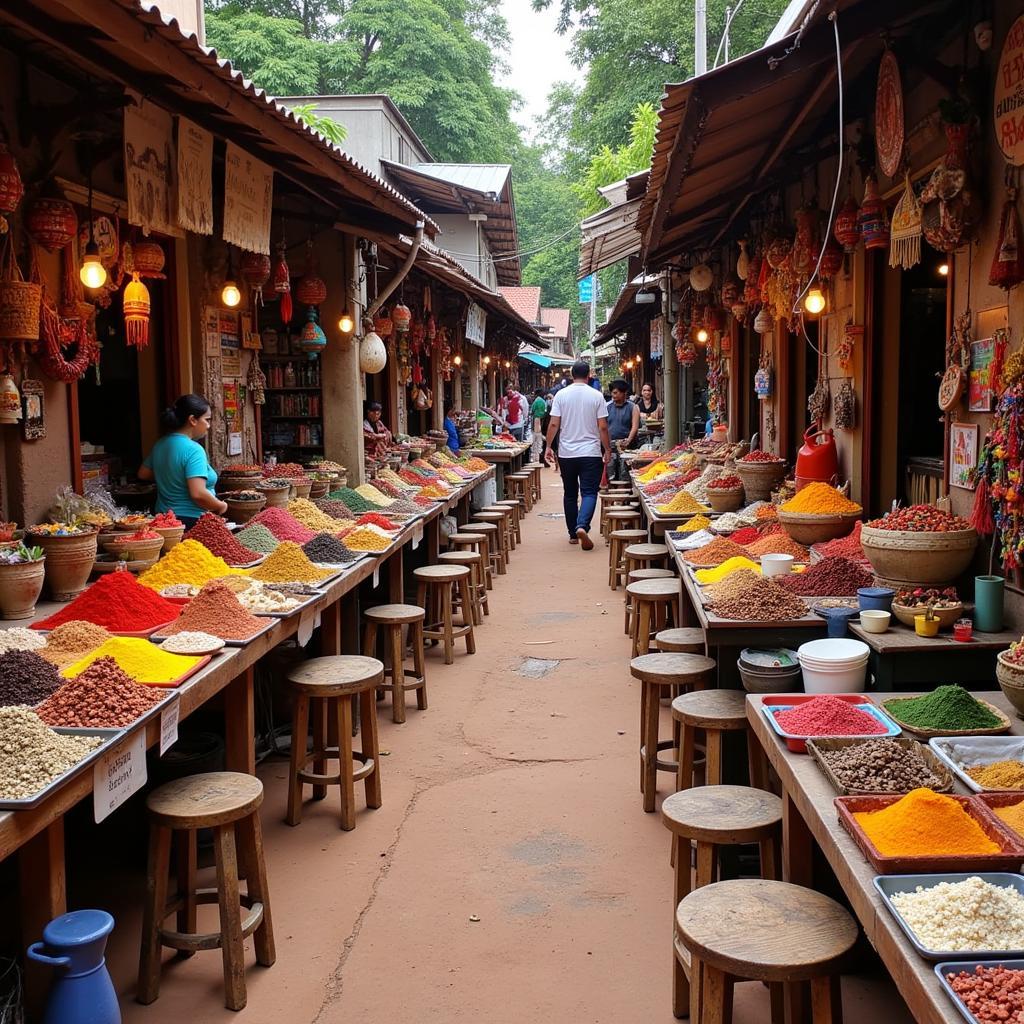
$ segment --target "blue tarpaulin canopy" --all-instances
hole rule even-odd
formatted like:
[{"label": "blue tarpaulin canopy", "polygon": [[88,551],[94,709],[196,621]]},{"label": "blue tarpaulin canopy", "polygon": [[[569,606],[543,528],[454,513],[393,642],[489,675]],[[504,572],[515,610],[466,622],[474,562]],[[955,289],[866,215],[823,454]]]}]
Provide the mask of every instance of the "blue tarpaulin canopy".
[{"label": "blue tarpaulin canopy", "polygon": [[519,352],[518,357],[531,362],[542,368],[547,369],[552,365],[552,359],[547,356],[531,352]]}]

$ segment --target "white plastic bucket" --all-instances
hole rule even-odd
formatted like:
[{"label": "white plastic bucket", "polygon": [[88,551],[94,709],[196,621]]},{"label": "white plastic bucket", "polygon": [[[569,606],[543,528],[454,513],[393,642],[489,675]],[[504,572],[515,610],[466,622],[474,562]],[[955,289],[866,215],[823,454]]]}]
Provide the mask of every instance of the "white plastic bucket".
[{"label": "white plastic bucket", "polygon": [[805,693],[844,693],[863,692],[866,684],[866,667],[870,651],[867,645],[860,641],[843,638],[827,638],[806,643],[797,650],[802,669]]}]

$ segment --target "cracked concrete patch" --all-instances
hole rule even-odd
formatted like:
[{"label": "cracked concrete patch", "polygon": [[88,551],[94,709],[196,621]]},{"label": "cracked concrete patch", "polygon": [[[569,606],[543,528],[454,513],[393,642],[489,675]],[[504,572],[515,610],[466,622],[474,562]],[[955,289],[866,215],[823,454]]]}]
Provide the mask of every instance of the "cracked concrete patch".
[{"label": "cracked concrete patch", "polygon": [[548,675],[558,667],[560,661],[556,659],[541,659],[529,657],[524,659],[513,671],[524,678],[539,679]]}]

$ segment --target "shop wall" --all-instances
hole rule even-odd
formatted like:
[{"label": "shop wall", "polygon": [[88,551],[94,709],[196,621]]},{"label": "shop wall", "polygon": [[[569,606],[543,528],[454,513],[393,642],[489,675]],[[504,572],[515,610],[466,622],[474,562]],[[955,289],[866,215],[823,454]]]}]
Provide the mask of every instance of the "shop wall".
[{"label": "shop wall", "polygon": [[438,223],[442,232],[438,239],[438,246],[449,254],[468,272],[490,288],[497,290],[497,281],[494,267],[490,260],[490,251],[482,229],[479,232],[479,260],[468,254],[478,253],[478,232],[477,225],[469,220],[466,214],[433,214],[432,218]]}]

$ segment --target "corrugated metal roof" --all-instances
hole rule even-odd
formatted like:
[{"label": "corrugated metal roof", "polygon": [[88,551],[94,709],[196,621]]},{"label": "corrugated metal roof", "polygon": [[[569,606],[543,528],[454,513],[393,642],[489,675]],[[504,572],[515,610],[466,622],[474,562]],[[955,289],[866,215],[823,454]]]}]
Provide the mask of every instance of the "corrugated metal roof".
[{"label": "corrugated metal roof", "polygon": [[409,165],[426,174],[483,193],[491,193],[501,196],[508,186],[512,168],[507,164],[473,164],[422,162]]},{"label": "corrugated metal roof", "polygon": [[589,217],[581,223],[581,243],[579,267],[577,277],[581,279],[638,252],[641,246],[641,237],[637,229],[636,219],[643,199],[638,198],[611,207]]}]

